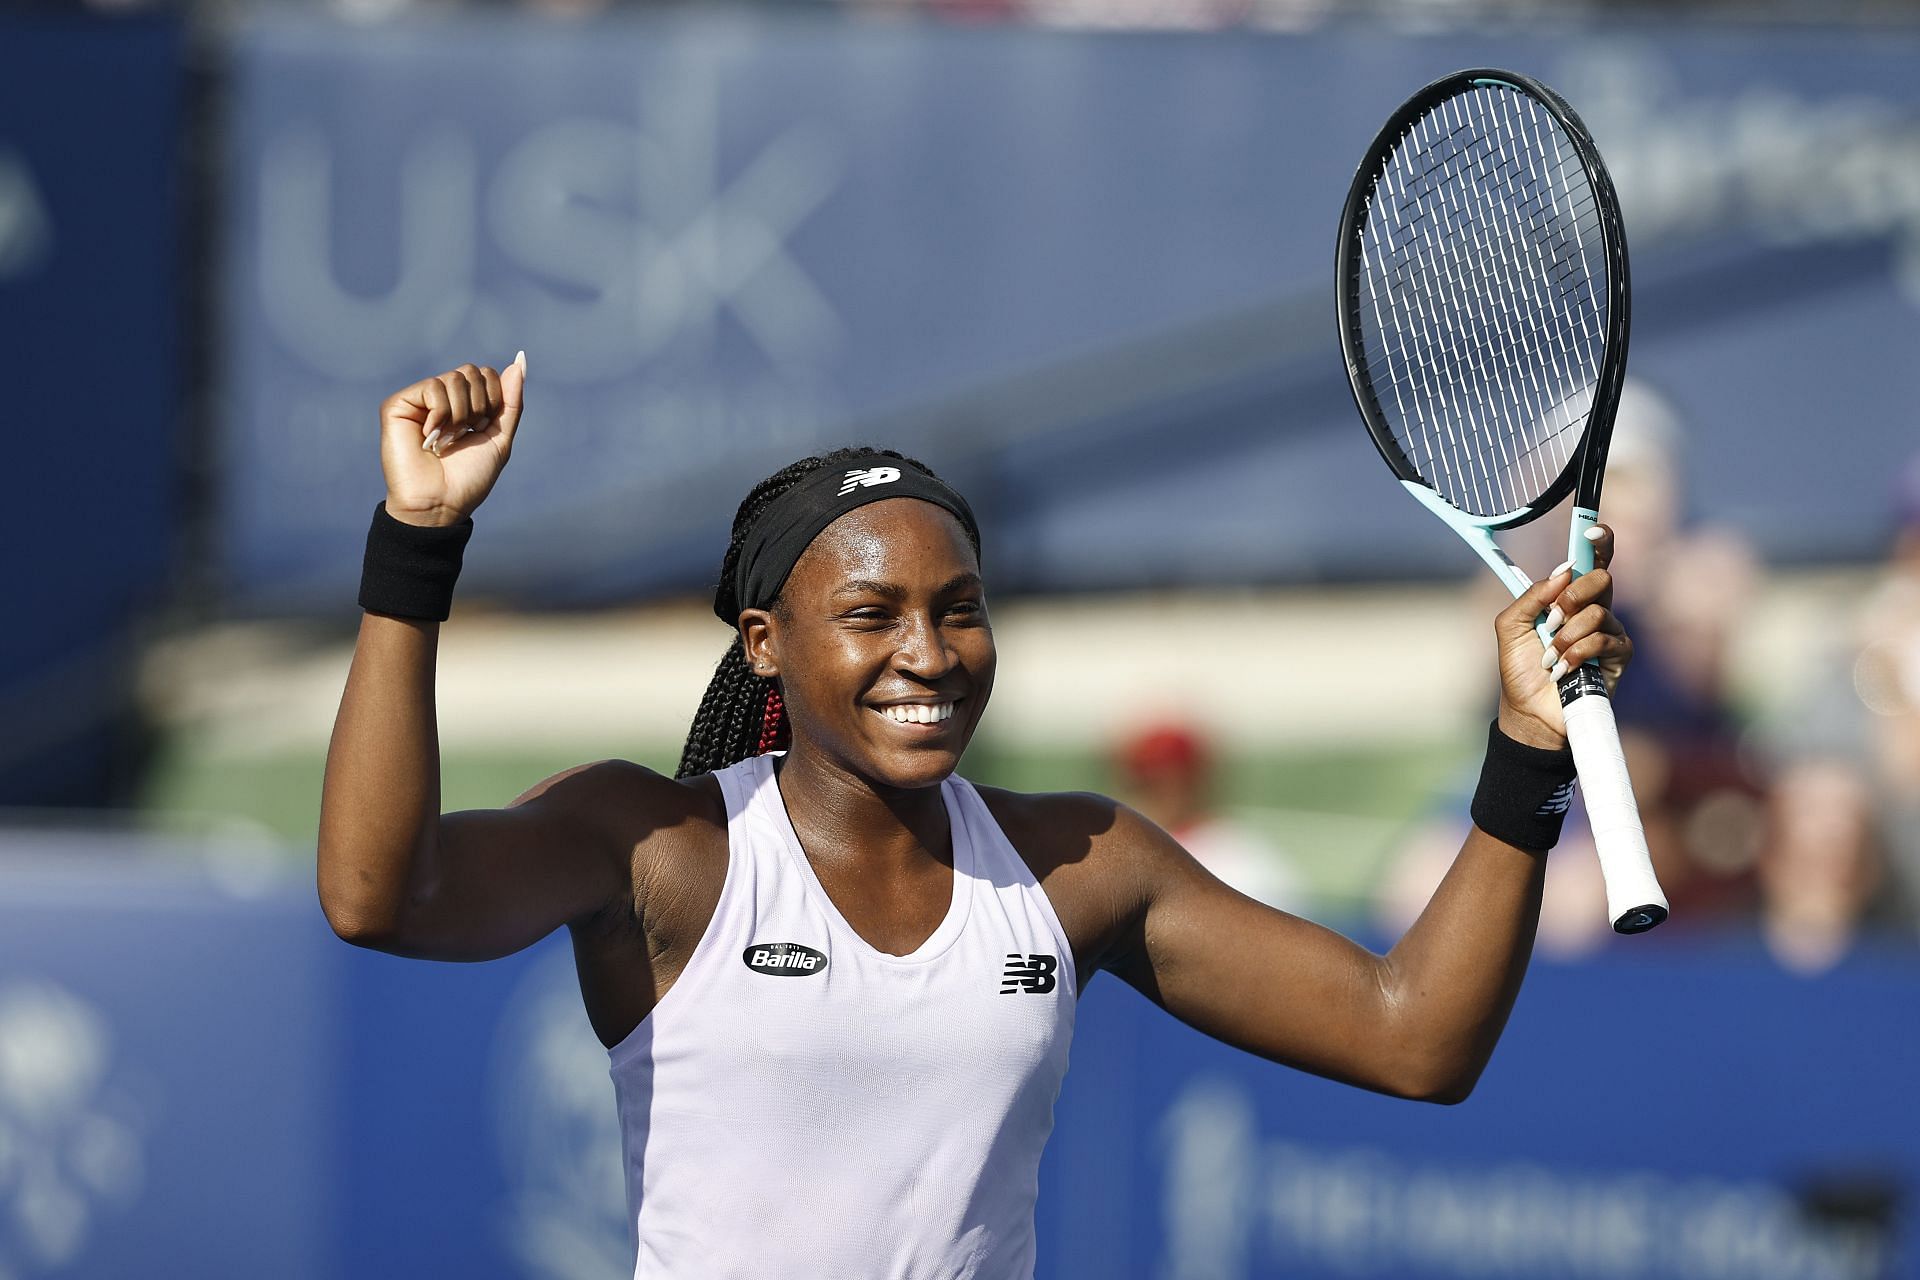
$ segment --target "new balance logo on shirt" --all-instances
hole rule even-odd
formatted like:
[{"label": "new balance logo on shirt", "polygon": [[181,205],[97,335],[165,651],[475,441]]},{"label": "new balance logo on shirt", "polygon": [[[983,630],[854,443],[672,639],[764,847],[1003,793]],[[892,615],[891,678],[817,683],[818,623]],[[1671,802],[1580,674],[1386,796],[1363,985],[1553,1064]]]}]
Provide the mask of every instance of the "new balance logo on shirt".
[{"label": "new balance logo on shirt", "polygon": [[857,487],[871,487],[891,483],[900,479],[901,472],[896,468],[889,466],[880,466],[869,469],[854,469],[846,472],[844,482],[836,496],[845,496]]},{"label": "new balance logo on shirt", "polygon": [[1008,953],[1000,994],[1013,994],[1017,993],[1044,994],[1052,992],[1058,983],[1055,977],[1059,962],[1053,955]]}]

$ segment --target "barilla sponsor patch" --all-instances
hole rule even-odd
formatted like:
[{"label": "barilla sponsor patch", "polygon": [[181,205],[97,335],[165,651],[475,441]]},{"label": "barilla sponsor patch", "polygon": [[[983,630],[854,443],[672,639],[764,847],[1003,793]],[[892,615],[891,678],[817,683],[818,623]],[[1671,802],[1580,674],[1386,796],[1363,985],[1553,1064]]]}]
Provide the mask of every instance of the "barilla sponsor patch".
[{"label": "barilla sponsor patch", "polygon": [[744,950],[742,958],[747,967],[757,972],[775,976],[805,976],[823,971],[827,967],[828,957],[821,952],[798,943],[778,942],[774,943],[755,943]]}]

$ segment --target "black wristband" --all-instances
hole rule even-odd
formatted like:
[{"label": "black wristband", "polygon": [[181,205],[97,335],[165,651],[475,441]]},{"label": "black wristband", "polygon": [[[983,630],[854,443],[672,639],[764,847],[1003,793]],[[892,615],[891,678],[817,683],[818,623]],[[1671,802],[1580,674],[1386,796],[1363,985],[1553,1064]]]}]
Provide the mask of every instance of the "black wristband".
[{"label": "black wristband", "polygon": [[1497,720],[1491,725],[1486,757],[1471,807],[1472,822],[1490,836],[1523,849],[1544,852],[1556,843],[1573,796],[1576,773],[1571,747],[1553,751],[1518,743],[1500,731]]},{"label": "black wristband", "polygon": [[405,618],[444,621],[450,616],[453,590],[462,565],[465,547],[474,529],[471,515],[447,526],[425,527],[402,522],[389,515],[383,501],[376,506],[366,545],[358,604],[367,611]]}]

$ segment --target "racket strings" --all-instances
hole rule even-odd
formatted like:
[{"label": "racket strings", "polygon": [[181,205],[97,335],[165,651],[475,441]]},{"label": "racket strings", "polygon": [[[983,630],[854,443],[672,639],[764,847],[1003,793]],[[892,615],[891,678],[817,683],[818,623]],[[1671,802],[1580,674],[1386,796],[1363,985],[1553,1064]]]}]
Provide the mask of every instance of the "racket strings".
[{"label": "racket strings", "polygon": [[[1543,416],[1538,378],[1529,386],[1519,385],[1512,357],[1524,347],[1552,362],[1554,374],[1565,379],[1564,352],[1555,349],[1556,328],[1525,328],[1523,305],[1539,311],[1552,305],[1530,274],[1496,270],[1512,262],[1528,243],[1538,244],[1553,192],[1537,169],[1523,176],[1533,185],[1497,217],[1477,220],[1462,196],[1463,168],[1472,167],[1482,184],[1494,179],[1511,189],[1522,177],[1517,164],[1486,164],[1495,139],[1474,131],[1455,101],[1411,132],[1433,159],[1422,168],[1396,213],[1420,235],[1400,274],[1399,284],[1417,283],[1424,289],[1427,306],[1450,304],[1453,333],[1446,334],[1446,388],[1438,409],[1464,413],[1467,428],[1496,451],[1485,456],[1455,431],[1449,440],[1450,469],[1467,480],[1475,502],[1484,508],[1513,506],[1493,469],[1520,470],[1529,484],[1550,481],[1537,465],[1527,466],[1538,452],[1538,440],[1512,447],[1522,433],[1507,403],[1474,404],[1471,386],[1491,380],[1510,402],[1523,397],[1536,417]],[[1418,354],[1431,366],[1440,336],[1430,326],[1419,333],[1428,343]],[[1512,304],[1489,315],[1485,307],[1464,305],[1506,297]],[[1460,231],[1479,231],[1471,254]],[[1437,190],[1442,199],[1423,201],[1417,197]],[[1405,218],[1409,206],[1427,215]],[[1488,343],[1488,329],[1501,340]],[[1444,286],[1436,298],[1434,284]]]},{"label": "racket strings", "polygon": [[[1423,140],[1439,158],[1425,169],[1429,187],[1443,197],[1428,208],[1447,217],[1446,235],[1433,231],[1426,239],[1443,250],[1441,260],[1419,254],[1410,261],[1427,270],[1440,269],[1451,288],[1455,323],[1480,330],[1483,341],[1464,344],[1465,361],[1448,368],[1472,428],[1495,448],[1473,474],[1473,497],[1485,509],[1509,509],[1515,505],[1491,469],[1518,471],[1529,483],[1544,486],[1552,477],[1533,464],[1538,441],[1514,444],[1525,437],[1510,408],[1523,397],[1538,415],[1539,382],[1519,383],[1513,357],[1522,349],[1536,346],[1540,333],[1514,321],[1524,319],[1523,304],[1538,310],[1549,304],[1526,273],[1503,272],[1495,279],[1495,269],[1510,263],[1525,241],[1537,242],[1547,204],[1538,172],[1526,175],[1534,183],[1512,207],[1508,219],[1481,219],[1474,254],[1460,232],[1475,230],[1475,210],[1462,198],[1465,167],[1483,184],[1499,181],[1510,190],[1521,177],[1518,164],[1487,165],[1496,140],[1485,131],[1476,132],[1453,100],[1431,119],[1428,132],[1435,133],[1452,107],[1452,126],[1443,137],[1430,136]],[[1504,395],[1490,405],[1473,405],[1468,389],[1491,381]],[[1512,306],[1489,313],[1482,307],[1464,308],[1460,300],[1511,299]],[[1565,375],[1560,352],[1540,343],[1558,374]],[[1463,355],[1462,344],[1450,343],[1451,355]],[[1483,339],[1490,328],[1500,340],[1490,344]],[[1481,456],[1469,447],[1466,452],[1478,460]]]},{"label": "racket strings", "polygon": [[1598,201],[1577,151],[1550,113],[1516,89],[1487,85],[1448,98],[1414,121],[1378,171],[1361,227],[1358,283],[1361,349],[1379,404],[1402,451],[1446,500],[1476,515],[1490,516],[1525,508],[1553,483],[1577,448],[1594,395],[1606,330],[1605,260]]},{"label": "racket strings", "polygon": [[[1493,353],[1512,348],[1511,310],[1489,309],[1484,300],[1502,298],[1512,282],[1494,279],[1490,270],[1499,260],[1489,254],[1462,254],[1455,231],[1471,224],[1471,214],[1463,211],[1457,198],[1415,206],[1416,216],[1409,222],[1430,221],[1433,225],[1421,228],[1423,248],[1440,247],[1440,259],[1424,253],[1408,257],[1408,266],[1443,271],[1452,292],[1442,300],[1452,305],[1457,325],[1497,330],[1508,341]],[[1513,425],[1509,414],[1497,422],[1481,419],[1470,399],[1463,402],[1470,426],[1483,440],[1491,439],[1496,454],[1473,469],[1474,497],[1484,506],[1504,505],[1493,494],[1498,487],[1489,465],[1511,469],[1522,459],[1512,447]],[[1456,394],[1455,405],[1462,405],[1468,386],[1495,382],[1511,400],[1515,389],[1508,369],[1501,361],[1484,359],[1485,351],[1470,344],[1465,347],[1465,363],[1456,362],[1446,367]],[[1455,149],[1427,167],[1423,176],[1430,187],[1452,198],[1462,159],[1479,170],[1476,176],[1484,180],[1490,176],[1484,163],[1475,164],[1471,138],[1462,146],[1465,126],[1457,122],[1443,141]],[[1453,453],[1479,461],[1480,454],[1455,436]],[[1449,342],[1449,355],[1461,356],[1460,344]],[[1445,224],[1427,214],[1445,215]],[[1478,247],[1487,248],[1484,235]],[[1409,202],[1402,200],[1403,216]]]}]

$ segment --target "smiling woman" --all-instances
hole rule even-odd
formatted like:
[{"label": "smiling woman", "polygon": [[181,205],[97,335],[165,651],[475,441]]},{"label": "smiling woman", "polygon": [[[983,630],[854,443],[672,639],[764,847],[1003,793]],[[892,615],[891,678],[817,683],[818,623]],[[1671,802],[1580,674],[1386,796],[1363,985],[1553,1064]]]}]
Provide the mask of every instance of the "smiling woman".
[{"label": "smiling woman", "polygon": [[[888,450],[846,449],[797,462],[756,485],[738,508],[715,599],[715,614],[739,631],[712,678],[686,743],[677,776],[694,776],[787,743],[790,700],[809,696],[793,678],[780,679],[775,633],[882,637],[866,647],[880,652],[891,619],[913,595],[908,584],[876,576],[881,568],[859,558],[874,543],[874,520],[933,522],[914,545],[928,548],[945,540],[947,576],[932,593],[954,626],[977,628],[983,636],[988,661],[961,744],[970,734],[991,683],[991,639],[986,629],[978,527],[966,501],[918,462]],[[946,723],[959,699],[923,689],[869,698],[863,706],[899,724]],[[821,613],[797,614],[785,604],[789,596],[824,599]],[[949,687],[974,680],[963,666]],[[784,596],[781,589],[798,569],[794,592]],[[877,515],[865,509],[874,504],[895,510]]]},{"label": "smiling woman", "polygon": [[345,940],[409,956],[475,960],[512,953],[567,925],[588,1017],[608,1051],[619,1103],[637,1276],[718,1278],[781,1275],[910,1278],[1031,1277],[1037,1171],[1066,1065],[1078,994],[1104,968],[1199,1030],[1277,1062],[1386,1093],[1444,1103],[1465,1097],[1488,1059],[1525,973],[1561,794],[1573,775],[1560,708],[1531,623],[1555,606],[1563,619],[1552,656],[1620,671],[1632,648],[1609,611],[1611,534],[1601,536],[1592,574],[1554,574],[1495,620],[1503,692],[1468,838],[1425,912],[1386,956],[1232,891],[1144,817],[1099,795],[1026,795],[973,786],[954,772],[992,694],[995,658],[976,522],[965,501],[918,462],[887,452],[851,449],[801,461],[755,486],[737,512],[714,606],[735,636],[702,700],[676,778],[613,759],[552,776],[503,809],[440,814],[433,661],[472,517],[505,465],[521,415],[525,361],[500,371],[468,365],[390,396],[380,415],[388,492],[368,536],[361,630],[327,761],[320,835],[319,891],[329,922]]}]

